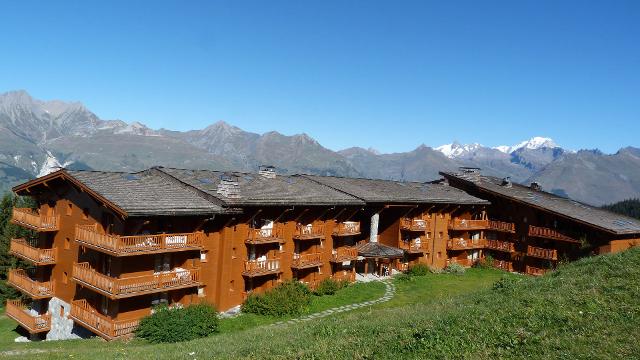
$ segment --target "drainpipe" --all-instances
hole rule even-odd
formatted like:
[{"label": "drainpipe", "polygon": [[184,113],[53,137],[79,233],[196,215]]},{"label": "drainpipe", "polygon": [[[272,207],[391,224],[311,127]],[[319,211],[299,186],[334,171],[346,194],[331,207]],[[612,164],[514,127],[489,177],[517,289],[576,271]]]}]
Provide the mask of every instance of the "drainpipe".
[{"label": "drainpipe", "polygon": [[378,231],[379,217],[379,213],[375,213],[371,216],[370,237],[369,242],[372,243],[377,243],[378,241]]}]

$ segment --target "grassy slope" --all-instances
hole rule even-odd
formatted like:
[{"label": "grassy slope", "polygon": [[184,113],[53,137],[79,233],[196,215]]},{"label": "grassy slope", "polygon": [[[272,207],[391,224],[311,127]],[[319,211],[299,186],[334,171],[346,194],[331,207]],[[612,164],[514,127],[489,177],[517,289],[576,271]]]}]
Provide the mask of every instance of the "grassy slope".
[{"label": "grassy slope", "polygon": [[[124,357],[183,358],[330,358],[334,359],[371,358],[463,358],[471,359],[519,358],[560,358],[581,359],[604,358],[640,358],[640,282],[640,249],[634,249],[621,254],[584,259],[542,278],[509,277],[492,288],[486,285],[500,276],[496,271],[474,270],[460,277],[449,275],[433,275],[408,283],[398,283],[398,297],[386,305],[301,324],[278,327],[259,327],[232,334],[224,334],[190,342],[159,346],[115,344],[90,348],[77,346],[70,350],[74,358],[91,357],[95,359]],[[486,289],[451,298],[445,288],[467,291],[471,287],[482,287]],[[67,347],[64,352],[46,354],[53,357],[69,356]]]}]

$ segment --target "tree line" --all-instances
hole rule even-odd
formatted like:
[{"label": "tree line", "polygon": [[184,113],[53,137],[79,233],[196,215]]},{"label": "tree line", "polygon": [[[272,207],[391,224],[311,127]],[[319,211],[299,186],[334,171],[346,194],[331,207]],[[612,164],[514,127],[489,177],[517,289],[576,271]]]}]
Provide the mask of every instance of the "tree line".
[{"label": "tree line", "polygon": [[635,218],[640,219],[640,199],[630,199],[607,205],[602,206],[602,208],[610,211],[631,217]]}]

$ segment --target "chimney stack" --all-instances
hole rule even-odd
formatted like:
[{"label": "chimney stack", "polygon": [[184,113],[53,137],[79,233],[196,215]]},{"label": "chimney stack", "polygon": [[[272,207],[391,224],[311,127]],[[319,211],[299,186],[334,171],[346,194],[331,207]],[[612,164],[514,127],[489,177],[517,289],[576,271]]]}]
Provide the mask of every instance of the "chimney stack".
[{"label": "chimney stack", "polygon": [[270,165],[261,165],[258,173],[261,177],[272,179],[276,177],[276,174],[275,167]]}]

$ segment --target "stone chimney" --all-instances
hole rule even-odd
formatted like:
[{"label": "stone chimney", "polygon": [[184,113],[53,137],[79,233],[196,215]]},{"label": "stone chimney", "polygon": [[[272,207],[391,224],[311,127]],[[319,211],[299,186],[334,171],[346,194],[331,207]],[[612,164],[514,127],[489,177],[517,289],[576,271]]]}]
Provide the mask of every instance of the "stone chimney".
[{"label": "stone chimney", "polygon": [[220,176],[220,182],[217,188],[217,193],[227,198],[240,198],[240,189],[237,176],[230,174],[225,174]]},{"label": "stone chimney", "polygon": [[540,184],[536,182],[532,182],[530,185],[530,189],[534,191],[542,191],[542,188]]},{"label": "stone chimney", "polygon": [[275,168],[274,166],[266,165],[261,165],[259,169],[259,170],[258,174],[263,177],[272,179],[276,177],[276,173]]},{"label": "stone chimney", "polygon": [[503,178],[501,185],[502,186],[509,188],[513,187],[512,186],[512,183],[510,179],[510,177],[507,177]]}]

